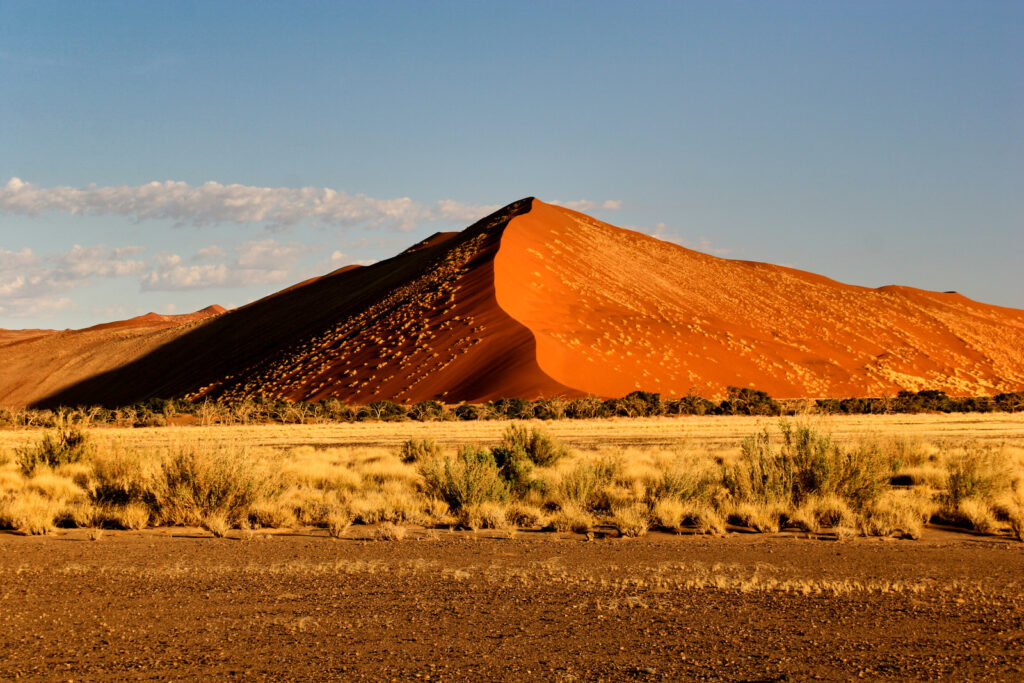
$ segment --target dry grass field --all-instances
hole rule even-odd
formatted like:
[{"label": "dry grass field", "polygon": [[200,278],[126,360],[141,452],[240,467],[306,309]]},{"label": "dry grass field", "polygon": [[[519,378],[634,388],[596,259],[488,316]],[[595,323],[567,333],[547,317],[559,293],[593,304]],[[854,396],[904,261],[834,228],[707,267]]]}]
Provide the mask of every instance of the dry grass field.
[{"label": "dry grass field", "polygon": [[0,430],[0,526],[31,533],[46,533],[58,526],[127,529],[183,524],[205,526],[218,535],[230,529],[319,527],[340,534],[349,524],[510,529],[529,528],[595,533],[610,530],[635,537],[652,528],[724,533],[730,525],[763,532],[791,528],[817,533],[918,537],[927,522],[940,522],[982,533],[1020,535],[1024,505],[1024,417],[1004,415],[815,417],[790,420],[744,417],[622,419],[523,423],[493,422],[428,422],[140,428],[95,428],[79,432],[85,441],[65,453],[37,454],[63,446],[43,443],[55,432],[43,430]]},{"label": "dry grass field", "polygon": [[1024,545],[1019,542],[1024,501],[1024,415],[858,416],[790,420],[788,430],[775,418],[729,417],[537,422],[427,422],[90,429],[79,445],[72,430],[43,448],[49,429],[0,430],[0,619],[0,679],[275,677],[280,678],[576,680],[714,678],[739,680],[832,679],[1008,679],[1024,674]]}]

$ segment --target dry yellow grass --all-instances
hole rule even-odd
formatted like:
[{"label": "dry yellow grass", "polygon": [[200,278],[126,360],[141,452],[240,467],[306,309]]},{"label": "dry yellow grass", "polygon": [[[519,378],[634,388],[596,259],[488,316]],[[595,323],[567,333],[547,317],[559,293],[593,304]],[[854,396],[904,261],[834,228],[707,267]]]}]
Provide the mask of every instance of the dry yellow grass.
[{"label": "dry yellow grass", "polygon": [[[322,527],[334,536],[343,534],[348,523],[441,526],[459,523],[472,528],[551,527],[560,531],[587,532],[604,525],[628,535],[641,535],[649,527],[723,534],[727,520],[769,533],[784,528],[841,535],[856,527],[865,534],[917,537],[926,521],[942,514],[982,533],[1016,533],[1024,508],[1024,415],[814,417],[810,423],[842,444],[875,443],[892,459],[896,479],[910,488],[893,488],[866,509],[853,510],[843,498],[827,492],[792,505],[767,501],[731,500],[720,484],[721,466],[738,461],[742,438],[779,422],[774,418],[738,417],[593,420],[533,423],[569,445],[569,456],[530,473],[536,484],[505,500],[487,501],[459,511],[425,492],[417,462],[403,462],[399,450],[407,439],[432,439],[446,455],[469,442],[491,447],[499,441],[509,422],[377,423],[143,428],[139,429],[98,428],[90,431],[94,448],[89,460],[53,468],[38,468],[26,477],[11,456],[15,448],[40,440],[42,429],[0,430],[0,526],[43,534],[58,525],[87,526],[102,524],[132,529],[151,524],[194,524],[223,536],[230,527]],[[181,508],[166,490],[164,464],[184,455],[198,460],[188,466],[214,467],[204,475],[217,481],[217,471],[252,479],[213,495],[242,496],[237,503],[197,502]],[[948,494],[954,470],[967,494],[951,502]]]}]

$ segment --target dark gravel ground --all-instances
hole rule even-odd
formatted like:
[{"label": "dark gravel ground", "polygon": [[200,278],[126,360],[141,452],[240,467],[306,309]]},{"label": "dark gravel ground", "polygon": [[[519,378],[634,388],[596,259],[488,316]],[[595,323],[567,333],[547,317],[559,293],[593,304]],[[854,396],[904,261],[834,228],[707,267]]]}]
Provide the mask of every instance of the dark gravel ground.
[{"label": "dark gravel ground", "polygon": [[511,538],[480,532],[415,532],[403,541],[334,540],[316,531],[216,540],[197,530],[177,529],[110,533],[94,542],[80,529],[34,538],[0,532],[0,679],[77,680],[255,678],[285,679],[618,680],[720,679],[746,681],[818,679],[1024,679],[1024,543],[931,530],[919,542],[860,539],[841,542],[787,536],[731,534],[723,538],[653,534],[634,540],[522,532]]}]

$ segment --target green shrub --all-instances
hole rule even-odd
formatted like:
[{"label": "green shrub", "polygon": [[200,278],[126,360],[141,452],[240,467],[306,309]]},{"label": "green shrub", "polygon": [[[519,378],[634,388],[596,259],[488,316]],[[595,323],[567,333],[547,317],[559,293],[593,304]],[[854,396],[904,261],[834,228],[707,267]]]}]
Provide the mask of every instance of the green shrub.
[{"label": "green shrub", "polygon": [[441,446],[431,439],[408,439],[400,446],[399,455],[403,463],[412,463],[426,460],[430,458],[438,457],[442,454],[442,450]]},{"label": "green shrub", "polygon": [[507,499],[509,494],[509,487],[501,474],[493,456],[490,452],[477,446],[466,446],[459,450],[455,459],[449,456],[433,458],[420,464],[420,470],[427,493],[443,499],[455,513],[466,506],[470,506],[489,501],[501,502]]},{"label": "green shrub", "polygon": [[468,421],[484,419],[486,416],[485,411],[481,410],[481,406],[472,404],[460,404],[453,411],[456,418],[463,421]]},{"label": "green shrub", "polygon": [[504,398],[491,402],[489,405],[493,412],[499,416],[509,419],[532,419],[534,416],[534,404],[527,400],[520,398]]},{"label": "green shrub", "polygon": [[448,415],[444,405],[440,401],[430,400],[419,402],[411,406],[408,410],[408,417],[414,420],[421,421],[433,421],[444,420]]},{"label": "green shrub", "polygon": [[688,395],[688,396],[668,402],[665,407],[668,414],[677,415],[702,415],[713,414],[717,408],[716,404],[700,396]]},{"label": "green shrub", "polygon": [[698,473],[681,469],[670,469],[663,472],[660,477],[648,491],[648,502],[653,505],[656,501],[664,499],[674,499],[679,501],[702,500],[707,498],[715,481],[705,473]]},{"label": "green shrub", "polygon": [[721,402],[717,412],[729,415],[782,415],[782,409],[779,403],[773,399],[765,392],[743,387],[744,388],[731,386],[727,388],[728,394],[727,398]]},{"label": "green shrub", "polygon": [[134,502],[152,502],[151,490],[154,482],[152,474],[145,472],[141,460],[124,453],[117,454],[96,458],[92,464],[92,475],[88,487],[92,501],[101,505],[124,506]]},{"label": "green shrub", "polygon": [[521,446],[496,446],[491,452],[501,476],[514,494],[521,497],[531,490],[542,490],[544,486],[543,480],[535,479],[532,475],[534,465],[526,451]]},{"label": "green shrub", "polygon": [[531,429],[523,425],[514,425],[506,428],[499,446],[495,450],[501,449],[509,451],[520,450],[535,465],[543,467],[551,465],[567,455],[567,449],[562,443],[548,435],[545,431],[535,428]]},{"label": "green shrub", "polygon": [[565,409],[565,415],[570,418],[579,419],[598,418],[607,417],[609,413],[604,401],[596,397],[590,396],[571,400],[567,405]]},{"label": "green shrub", "polygon": [[744,440],[740,458],[736,463],[723,466],[723,485],[735,501],[772,504],[781,503],[798,506],[812,495],[835,494],[856,509],[863,509],[879,497],[884,490],[891,473],[891,465],[876,446],[863,446],[847,450],[842,449],[827,436],[806,425],[793,426],[785,421],[779,423],[783,441],[777,448],[768,430]]},{"label": "green shrub", "polygon": [[16,449],[16,461],[25,476],[30,476],[39,466],[55,467],[80,461],[92,452],[92,444],[88,433],[81,429],[60,423],[55,432],[46,432],[39,443]]},{"label": "green shrub", "polygon": [[1002,490],[1006,488],[1010,479],[1004,465],[1000,463],[995,452],[991,449],[975,446],[969,446],[949,456],[946,463],[946,488],[942,502],[948,510],[957,510],[963,501],[971,499],[984,500],[991,500]]},{"label": "green shrub", "polygon": [[359,418],[386,421],[394,421],[406,419],[407,414],[406,409],[402,406],[389,400],[371,402],[362,408],[365,408],[359,412]]},{"label": "green shrub", "polygon": [[561,505],[574,505],[582,509],[592,509],[597,506],[598,496],[602,489],[614,482],[619,470],[618,462],[611,459],[606,459],[594,464],[581,464],[566,475],[558,483],[557,489]]},{"label": "green shrub", "polygon": [[244,451],[227,448],[203,448],[197,445],[185,445],[178,447],[165,459],[149,493],[151,508],[167,522],[181,524],[201,524],[203,520],[212,516],[223,515],[232,525],[247,517],[250,505],[280,493],[279,489],[275,488],[253,468],[251,460]]}]

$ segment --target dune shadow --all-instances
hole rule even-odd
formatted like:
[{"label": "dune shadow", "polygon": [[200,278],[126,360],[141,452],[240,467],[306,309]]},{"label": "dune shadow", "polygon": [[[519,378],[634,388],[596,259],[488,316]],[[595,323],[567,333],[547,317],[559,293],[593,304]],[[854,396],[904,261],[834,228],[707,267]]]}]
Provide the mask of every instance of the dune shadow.
[{"label": "dune shadow", "polygon": [[247,305],[199,323],[180,336],[120,367],[100,373],[54,392],[33,403],[32,408],[54,408],[60,406],[97,405],[111,408],[156,398],[173,398],[203,389],[228,377],[236,377],[272,362],[288,349],[383,300],[392,291],[420,275],[446,250],[529,209],[531,197],[509,205],[485,218],[448,240],[425,240],[415,247],[387,260],[366,267],[348,267],[296,285]]}]

